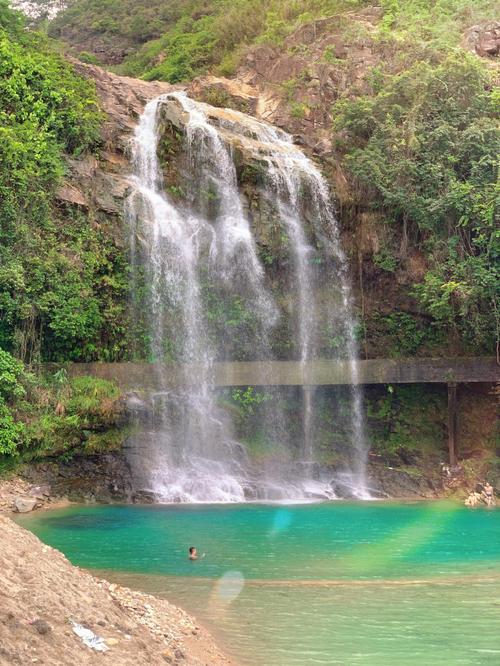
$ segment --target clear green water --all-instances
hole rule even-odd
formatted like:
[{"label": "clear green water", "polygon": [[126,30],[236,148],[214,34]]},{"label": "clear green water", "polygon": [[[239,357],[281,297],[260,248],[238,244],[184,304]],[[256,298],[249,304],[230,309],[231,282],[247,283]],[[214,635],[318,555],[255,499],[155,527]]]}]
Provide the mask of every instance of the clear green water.
[{"label": "clear green water", "polygon": [[[62,550],[75,564],[104,572],[108,578],[163,596],[191,611],[212,630],[224,647],[242,664],[269,666],[329,665],[412,666],[500,664],[500,510],[470,510],[450,503],[336,503],[314,505],[280,506],[259,505],[133,506],[78,507],[25,517],[19,521],[48,543]],[[207,557],[194,563],[187,559],[187,546],[196,545]]]}]

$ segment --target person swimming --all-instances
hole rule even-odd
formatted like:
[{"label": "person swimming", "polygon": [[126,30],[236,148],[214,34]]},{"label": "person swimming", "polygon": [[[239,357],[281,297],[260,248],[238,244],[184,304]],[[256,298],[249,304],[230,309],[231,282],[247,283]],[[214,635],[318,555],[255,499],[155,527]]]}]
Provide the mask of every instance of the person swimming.
[{"label": "person swimming", "polygon": [[188,551],[189,553],[189,559],[192,560],[202,559],[206,556],[204,552],[200,557],[198,554],[197,548],[193,546],[191,546]]}]

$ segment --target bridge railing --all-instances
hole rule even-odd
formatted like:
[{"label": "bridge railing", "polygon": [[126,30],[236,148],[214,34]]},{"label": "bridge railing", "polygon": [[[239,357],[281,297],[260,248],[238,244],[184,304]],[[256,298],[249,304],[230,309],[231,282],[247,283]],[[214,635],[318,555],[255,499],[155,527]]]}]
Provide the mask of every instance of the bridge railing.
[{"label": "bridge railing", "polygon": [[[109,363],[73,363],[65,365],[70,376],[89,375],[115,381],[124,390],[140,389],[150,390],[197,384],[207,372],[207,379],[214,387],[260,386],[304,386],[351,385],[356,376],[359,384],[442,383],[494,383],[500,379],[500,367],[494,357],[465,357],[461,358],[429,358],[357,360],[355,369],[349,361],[322,359],[307,362],[287,361],[226,362],[216,363],[209,370],[200,364],[170,365],[131,362]],[[54,364],[45,364],[41,371],[50,372],[62,367]]]}]

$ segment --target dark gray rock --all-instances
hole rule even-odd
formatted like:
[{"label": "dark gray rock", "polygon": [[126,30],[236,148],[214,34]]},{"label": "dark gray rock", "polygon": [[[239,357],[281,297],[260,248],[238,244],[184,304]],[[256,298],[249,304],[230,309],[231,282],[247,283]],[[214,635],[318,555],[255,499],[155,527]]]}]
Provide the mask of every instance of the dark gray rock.
[{"label": "dark gray rock", "polygon": [[41,635],[45,635],[51,632],[53,630],[50,626],[45,620],[41,619],[36,619],[31,623],[35,630]]},{"label": "dark gray rock", "polygon": [[[65,497],[72,501],[93,501],[97,502],[130,501],[133,494],[133,488],[130,468],[124,454],[119,451],[85,457],[77,456],[71,460],[64,462],[54,462],[50,464],[28,466],[22,475],[43,492],[46,488],[50,488],[50,495],[56,497]],[[37,489],[36,496],[41,493]],[[36,499],[28,498],[36,503]]]}]

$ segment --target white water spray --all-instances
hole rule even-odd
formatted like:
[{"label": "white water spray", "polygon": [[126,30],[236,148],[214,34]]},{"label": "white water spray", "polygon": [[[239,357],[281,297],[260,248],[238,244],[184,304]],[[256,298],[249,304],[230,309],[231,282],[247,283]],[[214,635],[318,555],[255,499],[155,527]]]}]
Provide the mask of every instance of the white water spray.
[{"label": "white water spray", "polygon": [[[168,350],[178,363],[197,364],[197,381],[182,389],[162,392],[150,398],[149,414],[131,451],[135,469],[142,470],[142,485],[163,501],[242,501],[248,497],[260,499],[298,499],[306,497],[331,497],[334,493],[329,482],[313,477],[315,416],[313,387],[303,388],[303,444],[300,457],[304,464],[293,470],[288,461],[270,470],[258,470],[248,459],[244,446],[235,440],[229,414],[218,405],[212,378],[214,362],[227,352],[211,338],[203,291],[206,284],[217,286],[229,298],[238,297],[254,321],[252,347],[256,359],[272,359],[269,336],[279,319],[279,310],[269,290],[249,220],[238,188],[237,173],[228,133],[239,135],[243,144],[256,152],[266,167],[266,178],[260,194],[274,210],[289,244],[294,352],[303,365],[318,356],[320,307],[315,296],[323,278],[314,263],[320,246],[334,258],[337,285],[333,285],[341,296],[330,309],[343,336],[346,355],[351,361],[353,387],[352,404],[352,436],[353,462],[341,481],[356,496],[367,497],[365,472],[366,450],[360,392],[357,386],[355,332],[345,259],[340,248],[337,227],[326,183],[314,165],[295,147],[286,133],[237,112],[216,110],[191,100],[179,92],[150,101],[142,115],[132,145],[134,173],[128,207],[134,268],[142,265],[150,290],[147,307],[153,359],[163,361]],[[183,112],[190,175],[191,205],[176,204],[167,194],[158,157],[161,112],[174,105]],[[272,415],[267,426],[282,434],[287,429],[280,415]],[[212,198],[217,203],[212,211],[203,210],[203,204]],[[306,234],[306,215],[312,222],[314,238]]]}]

